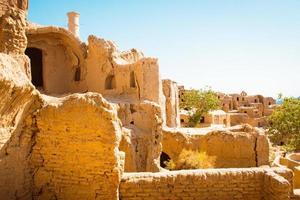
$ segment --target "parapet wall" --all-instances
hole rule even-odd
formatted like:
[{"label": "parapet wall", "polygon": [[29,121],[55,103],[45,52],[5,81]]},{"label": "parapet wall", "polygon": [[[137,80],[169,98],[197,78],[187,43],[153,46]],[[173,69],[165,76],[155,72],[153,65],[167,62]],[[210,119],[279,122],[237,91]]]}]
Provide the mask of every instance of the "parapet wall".
[{"label": "parapet wall", "polygon": [[175,200],[179,199],[216,200],[246,200],[285,200],[290,199],[290,184],[287,180],[273,172],[271,169],[251,168],[249,169],[226,169],[222,170],[218,169],[208,170],[191,170],[170,172],[152,173],[126,173],[121,180],[120,191],[120,198],[123,200],[131,200],[142,199],[146,200],[151,199],[170,199]]}]

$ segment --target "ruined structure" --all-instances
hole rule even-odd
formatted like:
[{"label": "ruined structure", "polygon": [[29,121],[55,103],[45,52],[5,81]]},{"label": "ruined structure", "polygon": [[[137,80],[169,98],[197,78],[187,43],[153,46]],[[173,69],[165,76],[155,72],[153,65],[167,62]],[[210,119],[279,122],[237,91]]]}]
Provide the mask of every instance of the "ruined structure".
[{"label": "ruined structure", "polygon": [[178,129],[170,128],[164,128],[163,133],[163,152],[168,155],[170,159],[176,160],[183,149],[187,149],[205,152],[210,156],[217,157],[215,165],[216,168],[223,168],[256,167],[270,164],[269,163],[269,143],[263,132],[261,130],[253,128],[249,126],[236,126],[236,127],[217,129],[212,128],[202,129],[182,128]]},{"label": "ruined structure", "polygon": [[[268,142],[265,135],[250,128],[246,130],[222,130],[209,133],[195,134],[195,139],[179,128],[178,93],[175,82],[160,79],[157,59],[145,57],[142,53],[134,49],[127,52],[120,52],[114,43],[91,35],[86,44],[79,40],[77,19],[69,18],[70,31],[60,27],[47,27],[30,24],[26,19],[28,3],[26,0],[1,0],[0,5],[0,135],[0,197],[4,200],[20,199],[24,200],[112,199],[180,199],[184,198],[195,199],[273,199],[282,200],[294,198],[292,187],[292,172],[287,169],[269,168],[255,168],[268,163],[267,154]],[[255,167],[250,169],[222,169],[167,172],[160,167],[160,156],[163,150],[176,158],[176,142],[183,147],[201,148],[219,157],[218,167]],[[225,148],[227,142],[234,144],[233,148]],[[245,156],[240,152],[242,145],[245,150]],[[211,143],[206,138],[212,138]],[[180,142],[179,137],[185,138]]]},{"label": "ruined structure", "polygon": [[231,94],[227,95],[223,93],[218,93],[218,97],[220,100],[220,105],[224,111],[228,112],[230,117],[231,125],[236,125],[240,124],[245,123],[258,127],[262,127],[267,125],[266,117],[272,114],[273,111],[276,106],[275,100],[271,97],[265,97],[261,95],[247,95],[247,93],[243,91],[241,94]]},{"label": "ruined structure", "polygon": [[[265,97],[261,95],[247,95],[247,93],[243,91],[241,94],[226,94],[219,92],[217,93],[217,97],[220,101],[220,108],[227,114],[220,114],[220,111],[213,111],[205,115],[198,127],[208,127],[208,126],[221,124],[225,126],[225,127],[238,125],[243,124],[248,124],[252,126],[259,127],[263,127],[267,125],[267,117],[272,114],[273,110],[277,107],[276,102],[272,97]],[[185,127],[187,124],[187,119],[189,114],[181,110],[181,124]],[[183,101],[182,96],[184,94],[185,90],[182,85],[179,89],[179,95],[180,101]],[[224,120],[221,123],[219,119]],[[214,118],[218,118],[215,121]]]}]

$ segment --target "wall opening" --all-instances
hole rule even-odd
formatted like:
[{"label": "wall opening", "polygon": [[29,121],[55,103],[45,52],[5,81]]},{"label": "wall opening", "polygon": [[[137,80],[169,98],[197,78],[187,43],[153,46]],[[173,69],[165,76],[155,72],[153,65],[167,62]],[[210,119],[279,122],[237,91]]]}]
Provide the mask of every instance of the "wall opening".
[{"label": "wall opening", "polygon": [[166,162],[170,161],[171,159],[169,155],[164,152],[162,152],[160,156],[160,166],[164,168],[166,167]]},{"label": "wall opening", "polygon": [[43,86],[43,54],[41,49],[35,48],[27,48],[25,52],[25,53],[30,59],[31,66],[31,70],[32,82],[34,86],[38,88],[42,88]]},{"label": "wall opening", "polygon": [[23,5],[22,0],[17,0],[17,7],[20,9],[22,9]]},{"label": "wall opening", "polygon": [[81,77],[81,68],[79,67],[77,67],[75,71],[74,80],[75,81],[77,82],[80,81]]},{"label": "wall opening", "polygon": [[204,123],[205,121],[205,117],[201,117],[200,122],[200,123]]},{"label": "wall opening", "polygon": [[115,76],[114,75],[110,75],[106,78],[105,83],[105,89],[109,90],[117,88],[116,87],[116,83]]},{"label": "wall opening", "polygon": [[130,87],[132,88],[136,88],[136,82],[135,73],[132,71],[130,74]]}]

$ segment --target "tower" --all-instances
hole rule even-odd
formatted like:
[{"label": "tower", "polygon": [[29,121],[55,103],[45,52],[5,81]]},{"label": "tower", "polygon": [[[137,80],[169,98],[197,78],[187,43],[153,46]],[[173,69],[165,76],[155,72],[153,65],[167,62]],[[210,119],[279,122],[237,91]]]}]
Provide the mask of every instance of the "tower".
[{"label": "tower", "polygon": [[78,38],[80,37],[79,34],[79,20],[80,14],[76,12],[69,12],[67,13],[68,19],[68,30],[72,33]]}]

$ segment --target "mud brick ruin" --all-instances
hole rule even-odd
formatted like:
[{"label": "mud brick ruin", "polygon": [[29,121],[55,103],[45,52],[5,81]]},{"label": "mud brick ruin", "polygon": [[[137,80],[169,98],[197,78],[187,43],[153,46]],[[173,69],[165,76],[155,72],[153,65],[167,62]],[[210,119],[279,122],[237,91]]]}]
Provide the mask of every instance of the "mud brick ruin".
[{"label": "mud brick ruin", "polygon": [[[79,14],[73,12],[69,13],[69,28],[37,25],[27,21],[28,0],[0,0],[0,169],[0,200],[69,200],[166,199],[233,199],[278,200],[297,199],[293,192],[293,172],[286,168],[269,166],[269,142],[263,131],[249,126],[238,126],[214,130],[180,128],[180,119],[178,89],[177,84],[170,80],[160,80],[158,59],[147,57],[135,49],[124,52],[119,51],[114,43],[91,35],[86,43],[80,40],[79,31]],[[192,149],[201,149],[213,156],[217,156],[216,169],[197,170],[168,171],[159,166],[164,154],[175,159],[183,148]]]}]

